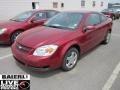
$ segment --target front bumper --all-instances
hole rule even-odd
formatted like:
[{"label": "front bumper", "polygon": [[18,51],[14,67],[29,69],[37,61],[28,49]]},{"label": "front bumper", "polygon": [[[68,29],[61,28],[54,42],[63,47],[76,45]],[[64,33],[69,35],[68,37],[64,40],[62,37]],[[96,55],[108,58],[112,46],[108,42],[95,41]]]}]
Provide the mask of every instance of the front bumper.
[{"label": "front bumper", "polygon": [[41,68],[39,67],[34,67],[26,64],[22,62],[15,57],[13,56],[16,61],[17,65],[21,67],[21,66],[28,69],[35,71],[47,71],[52,70],[48,67]]},{"label": "front bumper", "polygon": [[[57,56],[55,55],[51,57],[40,57],[28,54],[27,52],[27,54],[23,53],[16,49],[16,47],[15,42],[12,46],[12,52],[14,57],[16,61],[20,62],[22,64],[27,67],[37,69],[44,69],[42,70],[46,69],[44,70],[48,69],[47,70],[51,69],[55,69],[60,67],[61,65],[61,63],[59,59],[60,59],[58,55]],[[56,54],[58,54],[57,52]]]}]

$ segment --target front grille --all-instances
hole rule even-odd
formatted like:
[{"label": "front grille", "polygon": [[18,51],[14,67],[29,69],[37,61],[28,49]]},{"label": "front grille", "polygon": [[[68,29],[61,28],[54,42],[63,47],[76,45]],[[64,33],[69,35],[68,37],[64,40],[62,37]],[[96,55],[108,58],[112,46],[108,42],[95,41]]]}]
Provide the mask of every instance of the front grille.
[{"label": "front grille", "polygon": [[16,45],[16,49],[23,53],[25,53],[25,54],[30,52],[32,48],[28,47],[25,46],[18,43]]}]

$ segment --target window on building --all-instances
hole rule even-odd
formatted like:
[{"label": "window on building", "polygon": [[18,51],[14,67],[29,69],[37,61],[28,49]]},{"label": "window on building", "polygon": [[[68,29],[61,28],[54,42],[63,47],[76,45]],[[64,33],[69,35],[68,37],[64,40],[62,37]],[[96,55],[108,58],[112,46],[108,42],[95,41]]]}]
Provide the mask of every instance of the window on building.
[{"label": "window on building", "polygon": [[81,0],[81,7],[85,7],[85,0]]},{"label": "window on building", "polygon": [[93,1],[93,2],[92,6],[95,7],[96,5],[96,1]]},{"label": "window on building", "polygon": [[64,3],[61,3],[61,8],[64,8]]},{"label": "window on building", "polygon": [[101,2],[101,6],[105,5],[104,4],[104,2]]},{"label": "window on building", "polygon": [[53,2],[53,8],[58,8],[58,2]]},{"label": "window on building", "polygon": [[38,9],[39,7],[39,2],[32,2],[32,8],[34,9]]}]

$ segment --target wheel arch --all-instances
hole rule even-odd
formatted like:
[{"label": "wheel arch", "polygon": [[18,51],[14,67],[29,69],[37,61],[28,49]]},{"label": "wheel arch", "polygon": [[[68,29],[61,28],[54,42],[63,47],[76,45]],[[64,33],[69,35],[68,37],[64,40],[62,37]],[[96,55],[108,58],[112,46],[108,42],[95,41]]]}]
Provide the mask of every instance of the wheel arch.
[{"label": "wheel arch", "polygon": [[77,43],[72,43],[70,44],[65,45],[63,49],[62,50],[61,55],[62,59],[63,59],[66,53],[69,49],[74,47],[75,48],[79,51],[79,56],[81,52],[81,48],[79,44]]},{"label": "wheel arch", "polygon": [[65,66],[66,66],[64,61],[65,59],[65,57],[67,53],[70,49],[75,48],[78,50],[78,55],[79,53],[78,58],[79,61],[80,57],[80,50],[81,52],[79,44],[75,43],[72,43],[74,44],[69,44],[71,45],[67,46],[67,49],[66,47],[64,51],[63,49],[64,52],[62,56],[61,62],[61,66],[62,70],[67,71],[68,71],[74,68],[76,66],[74,66],[70,69],[66,68]]},{"label": "wheel arch", "polygon": [[11,42],[11,38],[14,33],[18,31],[22,31],[22,32],[26,30],[23,29],[17,29],[13,31],[10,33],[9,41]]},{"label": "wheel arch", "polygon": [[81,49],[79,45],[77,44],[73,44],[72,46],[67,49],[69,50],[71,48],[76,48],[79,52],[80,54],[81,50]]},{"label": "wheel arch", "polygon": [[14,30],[13,32],[11,32],[10,37],[10,39],[13,34],[14,33],[18,31],[26,31],[23,29],[18,29]]}]

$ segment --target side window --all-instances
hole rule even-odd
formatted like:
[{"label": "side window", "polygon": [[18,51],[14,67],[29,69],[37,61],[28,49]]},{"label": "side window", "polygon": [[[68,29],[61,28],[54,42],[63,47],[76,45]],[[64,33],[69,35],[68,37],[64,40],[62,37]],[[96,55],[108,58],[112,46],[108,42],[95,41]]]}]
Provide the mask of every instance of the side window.
[{"label": "side window", "polygon": [[101,18],[101,22],[103,22],[107,20],[107,17],[101,14],[100,16]]},{"label": "side window", "polygon": [[35,16],[35,18],[39,20],[44,19],[46,19],[46,13],[44,12],[39,12],[41,13],[37,13]]},{"label": "side window", "polygon": [[85,24],[85,28],[87,26],[94,25],[98,25],[101,21],[100,22],[100,18],[99,14],[90,14],[87,19]]},{"label": "side window", "polygon": [[57,12],[53,11],[49,12],[47,12],[47,17],[50,18],[57,14]]}]

